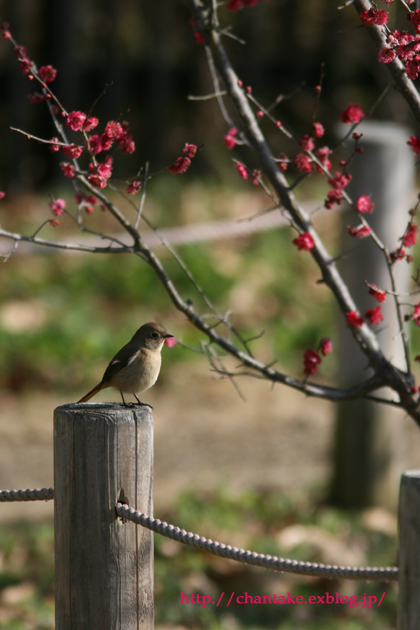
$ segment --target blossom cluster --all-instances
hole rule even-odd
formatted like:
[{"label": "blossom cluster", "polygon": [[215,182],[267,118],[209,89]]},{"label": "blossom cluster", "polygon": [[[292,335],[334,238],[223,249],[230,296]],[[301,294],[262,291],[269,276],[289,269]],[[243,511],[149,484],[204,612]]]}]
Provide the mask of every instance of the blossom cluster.
[{"label": "blossom cluster", "polygon": [[363,325],[365,321],[370,324],[374,324],[379,325],[379,323],[383,321],[384,318],[381,310],[381,306],[377,306],[371,309],[367,309],[363,317],[356,311],[348,311],[346,314],[346,322],[355,327],[359,327]]},{"label": "blossom cluster", "polygon": [[[396,57],[404,64],[407,75],[410,79],[415,80],[418,76],[420,72],[420,8],[413,11],[408,10],[407,19],[414,28],[414,33],[406,31],[396,30],[388,32],[386,40],[386,46],[379,50],[378,55],[378,61],[385,64],[391,63]],[[388,18],[387,12],[383,10],[379,10],[375,7],[361,13],[360,15],[362,24],[370,26],[375,25],[382,26],[387,24]]]},{"label": "blossom cluster", "polygon": [[191,160],[196,154],[197,150],[197,146],[193,144],[186,143],[184,147],[183,151],[185,155],[177,158],[176,162],[170,165],[168,169],[170,173],[175,174],[180,174],[185,173],[191,164]]},{"label": "blossom cluster", "polygon": [[333,349],[332,343],[330,339],[327,337],[322,339],[318,347],[318,351],[311,349],[307,349],[304,353],[303,357],[304,369],[304,373],[308,375],[313,374],[317,371],[318,367],[322,361],[321,355],[325,357],[327,354],[332,353]]}]

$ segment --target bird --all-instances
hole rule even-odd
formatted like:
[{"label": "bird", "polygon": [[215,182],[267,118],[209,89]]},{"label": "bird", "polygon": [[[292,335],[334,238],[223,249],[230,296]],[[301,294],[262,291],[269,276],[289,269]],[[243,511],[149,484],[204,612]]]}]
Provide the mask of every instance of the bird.
[{"label": "bird", "polygon": [[136,394],[144,392],[149,389],[156,383],[161,367],[161,352],[165,339],[174,337],[160,325],[154,322],[149,322],[140,327],[129,342],[119,350],[107,367],[100,383],[79,400],[78,403],[84,403],[88,401],[101,390],[109,387],[113,387],[120,391],[124,405],[126,405],[123,393],[132,393],[140,405],[151,406],[140,401]]}]

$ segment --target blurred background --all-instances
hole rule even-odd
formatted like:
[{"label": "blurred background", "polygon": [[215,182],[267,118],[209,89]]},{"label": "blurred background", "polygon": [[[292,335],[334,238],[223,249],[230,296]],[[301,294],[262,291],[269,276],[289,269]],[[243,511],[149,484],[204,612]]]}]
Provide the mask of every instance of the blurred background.
[{"label": "blurred background", "polygon": [[[175,245],[205,291],[223,313],[231,309],[233,322],[246,337],[265,333],[252,346],[257,357],[301,378],[303,352],[327,336],[337,343],[336,308],[309,256],[295,252],[290,229],[275,224],[240,236],[206,237],[207,224],[227,220],[233,223],[269,209],[273,203],[260,189],[238,179],[231,157],[242,159],[253,169],[253,155],[240,146],[230,154],[222,142],[228,129],[214,101],[189,101],[187,96],[209,94],[213,90],[204,48],[196,45],[185,5],[180,1],[108,0],[0,0],[0,17],[10,23],[12,34],[39,66],[51,64],[58,70],[53,89],[66,109],[88,112],[107,86],[92,113],[99,118],[102,129],[108,120],[128,120],[137,149],[133,156],[115,156],[115,177],[133,176],[148,160],[152,173],[174,162],[187,142],[203,146],[186,174],[174,176],[165,171],[149,182],[144,214],[159,228],[202,226],[188,242]],[[146,396],[155,409],[155,516],[225,543],[288,557],[338,564],[396,564],[396,513],[376,500],[344,511],[331,503],[336,408],[326,401],[307,399],[292,390],[251,379],[238,381],[245,402],[228,381],[215,380],[204,357],[180,344],[163,350],[163,367],[158,384]],[[150,269],[132,256],[90,255],[20,247],[0,268],[0,489],[53,486],[52,451],[52,416],[55,406],[76,401],[100,379],[109,360],[143,322],[157,320],[187,346],[199,349],[201,337],[172,306]],[[339,11],[336,0],[265,0],[253,8],[232,13],[221,7],[220,17],[246,45],[226,38],[226,45],[238,75],[265,107],[283,95],[275,114],[297,136],[311,132],[314,92],[324,63],[325,76],[317,118],[327,129],[323,144],[334,145],[340,112],[352,102],[369,111],[390,80],[352,6]],[[188,549],[156,536],[156,623],[159,628],[255,628],[354,629],[395,628],[396,592],[394,586],[302,579],[250,569]],[[64,198],[71,209],[74,191],[61,172],[58,158],[40,144],[10,130],[10,125],[47,139],[56,134],[45,105],[31,105],[27,96],[35,89],[21,73],[9,42],[0,41],[0,189],[8,194],[0,203],[0,225],[7,230],[31,235],[49,216],[50,195]],[[0,629],[53,628],[53,504],[3,504],[0,508]],[[262,594],[312,594],[338,591],[342,594],[387,593],[381,609],[284,606],[280,611],[266,606],[227,610],[180,605],[179,592],[217,595],[224,590]],[[398,416],[401,469],[417,466],[420,440],[414,421]],[[374,111],[374,119],[400,123],[416,134],[409,110],[392,88]],[[318,212],[317,228],[334,256],[341,251],[341,214]],[[205,306],[175,261],[162,247],[156,249],[183,295],[205,313]],[[299,188],[300,199],[311,209],[321,207],[328,188],[322,176],[314,175]],[[274,153],[296,155],[296,150],[277,129],[261,121]],[[73,223],[63,216],[57,229],[46,226],[40,235],[48,239],[79,239]],[[98,207],[86,220],[89,227],[111,233],[119,227]],[[319,382],[335,384],[338,370],[337,352],[322,363]],[[391,28],[406,28],[405,14],[398,6],[388,6]],[[97,400],[115,400],[115,393],[106,390]],[[413,329],[413,353],[420,350],[418,337]],[[11,246],[3,239],[0,244],[3,253]],[[121,206],[131,221],[130,207]]]}]

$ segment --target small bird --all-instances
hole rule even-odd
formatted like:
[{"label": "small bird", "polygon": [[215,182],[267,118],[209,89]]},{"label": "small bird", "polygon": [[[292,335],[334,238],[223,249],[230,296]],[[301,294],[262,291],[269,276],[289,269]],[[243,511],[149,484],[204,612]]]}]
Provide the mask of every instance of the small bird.
[{"label": "small bird", "polygon": [[83,403],[88,401],[101,390],[109,387],[113,387],[120,391],[125,406],[126,404],[123,393],[133,393],[139,405],[147,405],[140,401],[136,394],[146,391],[156,383],[161,368],[161,350],[165,339],[174,337],[161,326],[153,321],[140,327],[129,342],[116,354],[109,364],[100,383],[77,402]]}]

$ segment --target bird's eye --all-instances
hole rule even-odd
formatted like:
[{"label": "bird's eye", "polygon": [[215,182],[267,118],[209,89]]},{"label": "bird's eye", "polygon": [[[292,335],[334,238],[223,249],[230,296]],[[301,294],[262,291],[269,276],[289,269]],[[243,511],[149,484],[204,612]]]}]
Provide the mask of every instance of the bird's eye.
[{"label": "bird's eye", "polygon": [[151,336],[156,339],[157,337],[158,339],[159,334],[157,332],[153,332],[152,331]]}]

